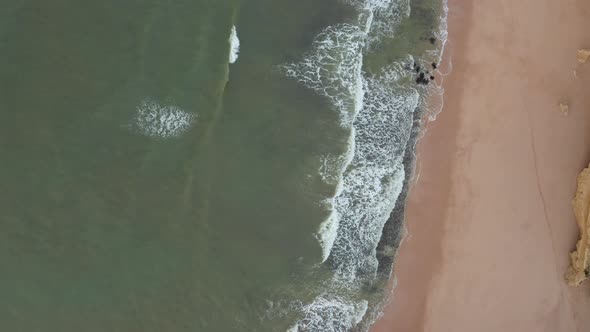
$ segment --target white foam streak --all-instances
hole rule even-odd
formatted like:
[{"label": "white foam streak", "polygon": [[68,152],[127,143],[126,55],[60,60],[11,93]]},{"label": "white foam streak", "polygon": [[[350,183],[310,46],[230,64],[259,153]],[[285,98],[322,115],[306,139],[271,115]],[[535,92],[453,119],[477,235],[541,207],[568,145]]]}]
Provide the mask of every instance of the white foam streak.
[{"label": "white foam streak", "polygon": [[235,26],[232,26],[229,39],[230,47],[229,59],[229,63],[232,64],[236,62],[238,58],[240,49],[240,41],[237,34],[237,30]]}]

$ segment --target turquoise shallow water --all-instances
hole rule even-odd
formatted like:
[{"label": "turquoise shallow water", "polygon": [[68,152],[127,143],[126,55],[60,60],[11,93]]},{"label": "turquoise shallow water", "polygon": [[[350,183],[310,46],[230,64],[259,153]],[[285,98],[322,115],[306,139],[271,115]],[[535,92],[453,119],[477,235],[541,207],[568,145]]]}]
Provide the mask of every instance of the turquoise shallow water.
[{"label": "turquoise shallow water", "polygon": [[[416,84],[415,64],[424,68],[438,59],[445,33],[441,26],[444,9],[440,1],[283,0],[79,1],[10,0],[0,6],[0,181],[3,198],[0,202],[0,329],[8,331],[170,331],[335,331],[364,330],[371,322],[384,298],[384,285],[398,238],[380,242],[384,228],[395,234],[400,218],[389,218],[407,177],[414,133],[430,86]],[[231,33],[235,25],[240,46],[237,61],[229,65],[232,46]]]}]

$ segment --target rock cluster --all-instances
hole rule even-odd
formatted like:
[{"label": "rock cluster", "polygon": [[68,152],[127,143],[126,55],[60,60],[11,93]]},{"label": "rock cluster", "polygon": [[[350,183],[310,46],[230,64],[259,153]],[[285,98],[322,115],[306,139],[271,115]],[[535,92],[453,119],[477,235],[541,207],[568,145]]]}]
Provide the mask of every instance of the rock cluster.
[{"label": "rock cluster", "polygon": [[[431,81],[435,79],[434,74],[434,72],[432,73],[416,63],[414,63],[411,69],[415,71],[417,75],[415,82],[418,84],[424,85],[428,85]],[[437,70],[437,65],[436,63],[432,63],[431,65],[433,70]]]}]

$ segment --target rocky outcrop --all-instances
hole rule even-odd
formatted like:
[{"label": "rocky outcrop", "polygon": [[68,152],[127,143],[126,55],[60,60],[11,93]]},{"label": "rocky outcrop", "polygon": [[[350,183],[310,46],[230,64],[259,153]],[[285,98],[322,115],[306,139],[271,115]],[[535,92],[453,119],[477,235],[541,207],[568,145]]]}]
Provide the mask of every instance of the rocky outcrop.
[{"label": "rocky outcrop", "polygon": [[577,58],[579,63],[586,63],[590,57],[590,50],[586,49],[579,49],[577,53]]},{"label": "rocky outcrop", "polygon": [[569,285],[578,285],[588,277],[590,273],[589,263],[590,249],[590,220],[589,216],[590,208],[590,167],[583,170],[579,175],[577,179],[577,191],[573,201],[573,207],[576,220],[580,230],[580,239],[577,244],[574,252],[570,253],[571,264],[566,274],[566,279]]},{"label": "rocky outcrop", "polygon": [[569,103],[567,102],[563,101],[559,103],[560,111],[562,115],[567,116],[569,113]]}]

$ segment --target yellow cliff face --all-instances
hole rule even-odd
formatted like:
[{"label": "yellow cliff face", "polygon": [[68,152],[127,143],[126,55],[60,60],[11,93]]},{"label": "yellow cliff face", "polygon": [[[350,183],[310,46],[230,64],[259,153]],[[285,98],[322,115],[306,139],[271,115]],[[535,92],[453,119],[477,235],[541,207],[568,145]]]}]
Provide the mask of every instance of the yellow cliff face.
[{"label": "yellow cliff face", "polygon": [[577,55],[578,62],[582,63],[586,63],[590,57],[590,50],[586,49],[579,49]]},{"label": "yellow cliff face", "polygon": [[579,175],[577,181],[577,191],[573,201],[573,206],[574,212],[580,231],[580,239],[577,244],[574,252],[570,253],[571,264],[566,274],[566,279],[569,285],[578,285],[587,278],[590,273],[589,263],[590,245],[590,221],[589,217],[590,205],[590,167],[583,170]]}]

